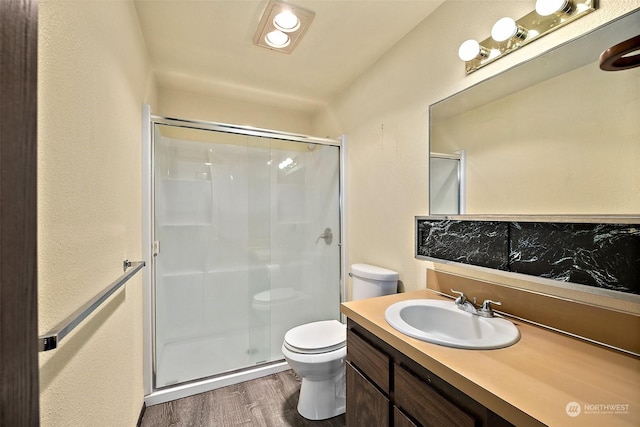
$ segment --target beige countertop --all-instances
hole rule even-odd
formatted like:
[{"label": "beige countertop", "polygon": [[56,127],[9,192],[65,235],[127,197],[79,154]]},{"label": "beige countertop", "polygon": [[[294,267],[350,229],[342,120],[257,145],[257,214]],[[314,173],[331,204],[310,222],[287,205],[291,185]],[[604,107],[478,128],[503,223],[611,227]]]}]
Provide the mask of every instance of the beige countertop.
[{"label": "beige countertop", "polygon": [[[444,299],[430,291],[422,290],[345,303],[341,304],[341,312],[389,344],[493,411],[517,426],[629,426],[640,427],[640,360],[632,356],[559,333],[518,321],[514,321],[521,334],[520,341],[508,348],[492,350],[471,350],[451,348],[417,340],[395,330],[385,321],[384,312],[389,305],[401,300],[427,298]],[[567,407],[573,405],[581,410],[577,416],[570,416]]]}]

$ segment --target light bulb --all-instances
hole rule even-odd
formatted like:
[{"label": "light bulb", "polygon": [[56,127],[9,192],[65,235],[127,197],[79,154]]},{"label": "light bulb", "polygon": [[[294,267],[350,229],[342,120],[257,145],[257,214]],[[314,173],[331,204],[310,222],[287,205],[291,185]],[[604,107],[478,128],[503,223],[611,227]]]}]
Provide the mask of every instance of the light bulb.
[{"label": "light bulb", "polygon": [[535,9],[538,14],[542,16],[548,16],[563,11],[567,13],[570,8],[571,4],[569,0],[537,0],[535,5]]},{"label": "light bulb", "polygon": [[503,17],[496,22],[492,28],[491,33],[492,38],[496,41],[501,42],[508,40],[512,38],[517,37],[524,39],[527,33],[525,29],[517,25],[517,23],[512,18],[508,17]]},{"label": "light bulb", "polygon": [[273,22],[275,27],[279,30],[285,32],[292,32],[297,30],[300,26],[300,21],[297,16],[290,11],[285,11],[280,13],[275,16]]},{"label": "light bulb", "polygon": [[459,48],[458,53],[459,58],[464,61],[469,61],[475,59],[481,53],[481,49],[480,45],[477,41],[473,39],[469,39],[462,43]]},{"label": "light bulb", "polygon": [[289,45],[290,39],[288,35],[278,30],[275,30],[270,32],[265,36],[265,40],[268,45],[275,48],[283,48]]}]

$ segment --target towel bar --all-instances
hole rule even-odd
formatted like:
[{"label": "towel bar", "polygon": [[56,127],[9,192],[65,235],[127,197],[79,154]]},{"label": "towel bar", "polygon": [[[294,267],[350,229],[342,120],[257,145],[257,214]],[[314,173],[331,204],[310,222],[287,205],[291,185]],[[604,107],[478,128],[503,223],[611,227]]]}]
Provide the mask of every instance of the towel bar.
[{"label": "towel bar", "polygon": [[[126,260],[122,264],[125,273],[113,282],[104,290],[73,313],[59,323],[48,332],[38,337],[38,347],[40,352],[52,350],[57,348],[59,342],[94,311],[107,299],[123,285],[141,269],[145,266],[145,261],[133,262]],[[128,267],[131,270],[127,271]]]}]

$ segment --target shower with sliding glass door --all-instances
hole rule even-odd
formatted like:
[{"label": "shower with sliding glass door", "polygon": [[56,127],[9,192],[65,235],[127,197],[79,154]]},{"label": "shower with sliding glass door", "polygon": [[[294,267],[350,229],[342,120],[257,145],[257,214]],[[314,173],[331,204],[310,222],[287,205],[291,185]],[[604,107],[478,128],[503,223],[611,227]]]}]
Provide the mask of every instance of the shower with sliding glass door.
[{"label": "shower with sliding glass door", "polygon": [[339,309],[342,293],[340,173],[341,141],[222,124],[150,117],[150,247],[151,273],[149,298],[150,335],[149,368],[151,390],[146,390],[149,405],[287,369],[281,351],[284,334],[290,328],[311,321],[340,318]]}]

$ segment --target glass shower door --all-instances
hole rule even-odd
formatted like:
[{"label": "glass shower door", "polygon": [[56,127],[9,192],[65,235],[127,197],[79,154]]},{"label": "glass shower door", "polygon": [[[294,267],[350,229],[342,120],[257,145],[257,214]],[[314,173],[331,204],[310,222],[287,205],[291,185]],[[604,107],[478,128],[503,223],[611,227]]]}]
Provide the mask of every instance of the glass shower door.
[{"label": "glass shower door", "polygon": [[[157,254],[154,259],[155,333],[155,387],[159,388],[246,368],[282,359],[280,348],[284,334],[290,327],[314,320],[339,318],[340,287],[339,214],[339,148],[232,133],[154,124],[154,240]],[[333,228],[335,235],[331,245],[317,239],[326,227]]]},{"label": "glass shower door", "polygon": [[430,157],[430,162],[429,166],[430,170],[429,175],[430,214],[434,215],[449,214],[461,214],[461,191],[460,172],[461,162],[460,158],[454,158],[447,156],[440,156],[432,154]]}]

